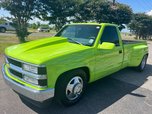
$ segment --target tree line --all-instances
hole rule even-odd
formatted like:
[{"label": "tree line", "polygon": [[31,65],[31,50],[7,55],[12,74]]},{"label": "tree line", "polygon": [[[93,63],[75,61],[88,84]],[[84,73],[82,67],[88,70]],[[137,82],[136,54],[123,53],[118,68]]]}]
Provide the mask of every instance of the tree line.
[{"label": "tree line", "polygon": [[[151,36],[150,26],[147,23],[151,24],[151,17],[144,14],[133,14],[133,13],[132,9],[128,6],[124,4],[116,3],[115,4],[106,0],[31,0],[2,0],[4,1],[0,1],[0,7],[10,12],[11,16],[11,20],[12,20],[15,26],[17,35],[20,41],[21,42],[25,42],[26,38],[29,34],[27,29],[29,20],[30,20],[36,17],[37,18],[41,19],[43,21],[49,21],[49,24],[51,24],[55,25],[55,29],[58,31],[64,25],[68,23],[77,22],[96,22],[100,23],[105,22],[118,24],[122,30],[123,28],[125,23],[136,36],[142,38],[146,38]],[[150,29],[148,31],[145,30]],[[137,23],[139,24],[134,24]]]},{"label": "tree line", "polygon": [[132,19],[130,23],[128,25],[129,28],[132,33],[135,34],[137,39],[141,39],[145,40],[148,39],[152,39],[152,16],[149,16],[143,13],[137,13],[139,14],[134,14]]}]

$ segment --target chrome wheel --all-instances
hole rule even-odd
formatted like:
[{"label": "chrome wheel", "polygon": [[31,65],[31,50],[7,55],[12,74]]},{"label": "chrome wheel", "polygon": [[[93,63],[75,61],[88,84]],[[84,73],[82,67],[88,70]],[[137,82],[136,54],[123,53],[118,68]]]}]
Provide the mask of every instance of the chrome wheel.
[{"label": "chrome wheel", "polygon": [[83,81],[81,77],[77,76],[76,76],[72,78],[67,85],[66,90],[66,97],[70,100],[74,100],[78,98],[82,92],[83,88]]}]

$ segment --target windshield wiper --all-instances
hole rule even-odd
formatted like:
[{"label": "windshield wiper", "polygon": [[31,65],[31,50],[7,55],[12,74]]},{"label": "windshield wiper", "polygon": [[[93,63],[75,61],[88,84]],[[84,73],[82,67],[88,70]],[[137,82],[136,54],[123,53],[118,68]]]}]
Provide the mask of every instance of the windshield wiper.
[{"label": "windshield wiper", "polygon": [[83,44],[77,41],[72,39],[73,38],[67,38],[70,40],[78,44],[83,45]]}]

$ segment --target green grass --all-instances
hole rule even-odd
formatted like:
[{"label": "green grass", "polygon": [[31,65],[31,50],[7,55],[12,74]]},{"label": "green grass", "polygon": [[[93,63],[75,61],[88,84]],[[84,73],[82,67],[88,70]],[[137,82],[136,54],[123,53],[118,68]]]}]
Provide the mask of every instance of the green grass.
[{"label": "green grass", "polygon": [[18,43],[0,43],[0,55],[3,54],[6,47],[17,44]]},{"label": "green grass", "polygon": [[[38,32],[38,30],[36,29],[29,28],[28,31],[31,32]],[[49,33],[53,34],[57,32],[56,31],[52,29],[52,30],[49,31],[51,32],[43,32],[45,33]]]},{"label": "green grass", "polygon": [[13,36],[0,36],[0,55],[3,54],[6,47],[17,44],[18,42],[19,44],[18,40],[15,35],[11,35]]},{"label": "green grass", "polygon": [[[16,34],[13,34],[8,36],[2,35],[0,37],[0,55],[4,53],[5,48],[6,48],[12,45],[19,44],[19,41],[17,37],[16,38]],[[51,32],[49,33],[40,33],[41,35],[39,36],[35,36],[29,35],[28,40],[30,41],[39,39],[51,36]],[[53,35],[53,30],[52,33]]]},{"label": "green grass", "polygon": [[135,40],[135,36],[127,33],[122,33],[121,36],[123,40]]}]

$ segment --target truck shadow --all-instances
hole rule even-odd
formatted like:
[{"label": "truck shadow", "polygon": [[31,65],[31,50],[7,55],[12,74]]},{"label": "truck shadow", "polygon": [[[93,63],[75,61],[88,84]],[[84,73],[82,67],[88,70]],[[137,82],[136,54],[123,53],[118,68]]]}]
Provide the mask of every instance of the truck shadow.
[{"label": "truck shadow", "polygon": [[94,114],[98,113],[111,105],[116,102],[123,97],[128,94],[137,97],[147,97],[141,94],[136,94],[132,92],[142,85],[146,82],[148,77],[152,75],[152,65],[147,65],[147,67],[144,72],[137,72],[129,68],[122,70],[110,76],[92,83],[89,85],[85,95],[84,96],[78,103],[70,107],[65,107],[57,104],[53,101],[51,102],[49,107],[45,109],[41,109],[34,106],[29,103],[25,102],[24,103],[29,107],[36,112],[40,114],[61,114],[59,113],[66,114],[80,114],[78,113],[85,114]]}]

